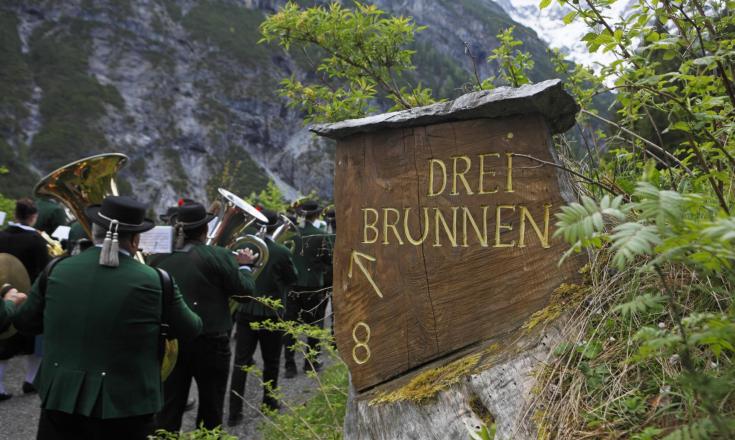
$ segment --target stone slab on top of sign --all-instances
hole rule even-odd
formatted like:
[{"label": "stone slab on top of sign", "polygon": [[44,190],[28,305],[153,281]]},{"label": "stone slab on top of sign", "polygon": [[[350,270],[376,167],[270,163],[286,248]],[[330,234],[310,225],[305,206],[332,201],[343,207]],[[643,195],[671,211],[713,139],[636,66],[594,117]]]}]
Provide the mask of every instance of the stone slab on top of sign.
[{"label": "stone slab on top of sign", "polygon": [[557,79],[537,84],[470,93],[457,99],[420,108],[311,127],[315,133],[338,140],[335,161],[335,207],[339,229],[334,254],[334,290],[335,336],[341,355],[348,364],[356,390],[364,391],[437,360],[518,328],[530,314],[545,306],[553,289],[576,276],[574,264],[556,265],[565,245],[552,238],[553,215],[569,197],[563,194],[563,177],[557,169],[524,156],[554,162],[550,135],[570,129],[579,108]]}]

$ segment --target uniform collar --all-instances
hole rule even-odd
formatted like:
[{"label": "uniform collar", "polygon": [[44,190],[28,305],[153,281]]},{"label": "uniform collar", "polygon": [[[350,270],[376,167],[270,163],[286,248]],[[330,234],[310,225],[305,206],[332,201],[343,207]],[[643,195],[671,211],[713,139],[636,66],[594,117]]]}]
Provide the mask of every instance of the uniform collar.
[{"label": "uniform collar", "polygon": [[38,232],[34,228],[29,226],[9,221],[7,226],[11,226],[19,228],[24,230],[34,232]]}]

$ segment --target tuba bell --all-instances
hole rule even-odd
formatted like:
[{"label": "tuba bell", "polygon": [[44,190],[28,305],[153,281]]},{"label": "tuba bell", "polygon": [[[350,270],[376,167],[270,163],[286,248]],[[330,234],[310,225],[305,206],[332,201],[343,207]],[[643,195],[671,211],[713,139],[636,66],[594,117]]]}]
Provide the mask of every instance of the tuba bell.
[{"label": "tuba bell", "polygon": [[258,259],[253,266],[252,275],[256,279],[267,263],[269,256],[267,245],[263,239],[264,235],[264,228],[260,228],[257,234],[247,234],[247,230],[256,220],[264,223],[268,220],[261,212],[241,198],[223,188],[219,188],[218,191],[222,198],[214,226],[208,236],[206,244],[224,247],[234,251],[244,245],[250,244],[258,249]]},{"label": "tuba bell", "polygon": [[282,223],[277,228],[273,234],[273,241],[284,246],[293,254],[296,246],[294,238],[300,235],[299,229],[293,221],[289,217],[282,213],[279,213]]},{"label": "tuba bell", "polygon": [[[117,174],[126,164],[129,158],[125,155],[118,153],[108,153],[88,157],[75,161],[57,169],[40,180],[36,185],[34,191],[36,195],[53,197],[65,205],[74,215],[89,237],[93,237],[91,225],[84,212],[85,207],[94,204],[101,204],[104,198],[111,195],[115,196],[119,194],[115,178]],[[177,339],[166,339],[161,371],[161,376],[164,382],[175,366],[178,350]],[[139,251],[135,256],[140,262],[145,263]]]},{"label": "tuba bell", "polygon": [[99,204],[108,195],[119,195],[115,177],[128,161],[128,157],[119,153],[110,153],[92,156],[75,161],[57,169],[40,180],[35,187],[34,192],[40,196],[50,196],[62,202],[75,216],[89,237],[91,237],[91,225],[84,213],[84,208],[92,204]]}]

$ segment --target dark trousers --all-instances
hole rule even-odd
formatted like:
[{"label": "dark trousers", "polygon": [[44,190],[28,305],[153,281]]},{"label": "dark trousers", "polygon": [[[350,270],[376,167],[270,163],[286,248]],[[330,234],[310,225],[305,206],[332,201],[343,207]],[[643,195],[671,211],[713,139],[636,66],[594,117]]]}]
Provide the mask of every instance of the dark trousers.
[{"label": "dark trousers", "polygon": [[[295,321],[304,324],[314,325],[323,328],[327,301],[326,291],[313,292],[318,288],[293,287],[287,296],[285,319],[287,321]],[[295,345],[296,341],[292,335],[285,335],[283,339],[284,341],[284,354],[286,365],[295,364],[295,354],[291,347]],[[318,345],[319,339],[308,337],[307,342],[310,350],[318,353],[319,349]]]},{"label": "dark trousers", "polygon": [[[263,362],[263,375],[262,379],[264,383],[270,382],[271,389],[276,389],[278,380],[282,331],[254,330],[250,327],[251,322],[260,322],[258,318],[238,318],[237,327],[235,357],[231,383],[229,416],[242,413],[243,401],[242,396],[244,396],[247,374],[241,368],[253,365],[253,355],[259,343]],[[273,407],[277,403],[269,394],[264,384],[263,395],[263,403]]]},{"label": "dark trousers", "polygon": [[110,419],[101,419],[66,413],[58,411],[41,409],[37,440],[145,440],[149,434],[153,434],[153,424],[154,418],[153,414],[140,416]]},{"label": "dark trousers", "polygon": [[223,424],[223,410],[229,367],[230,355],[229,336],[225,334],[212,336],[204,335],[186,343],[179,342],[179,353],[176,365],[164,384],[164,407],[157,416],[157,427],[174,432],[180,431],[183,415],[188,398],[192,379],[196,380],[198,391],[198,409],[196,421],[197,428],[201,425],[210,430]]}]

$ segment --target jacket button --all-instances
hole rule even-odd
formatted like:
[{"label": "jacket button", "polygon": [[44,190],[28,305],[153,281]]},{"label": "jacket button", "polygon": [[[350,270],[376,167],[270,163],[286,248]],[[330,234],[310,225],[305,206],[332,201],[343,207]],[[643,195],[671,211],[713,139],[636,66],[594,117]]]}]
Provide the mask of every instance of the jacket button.
[{"label": "jacket button", "polygon": [[196,306],[199,304],[197,302],[193,302],[193,305]]},{"label": "jacket button", "polygon": [[106,372],[102,372],[101,374],[102,376],[106,376]]},{"label": "jacket button", "polygon": [[56,362],[54,362],[54,366],[57,367],[58,367],[58,363]]}]

